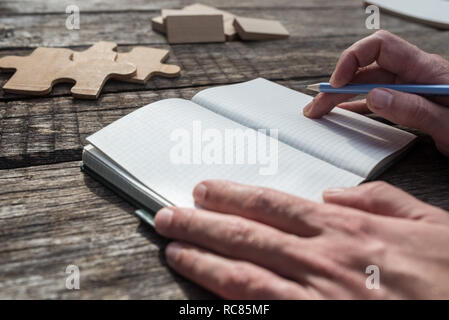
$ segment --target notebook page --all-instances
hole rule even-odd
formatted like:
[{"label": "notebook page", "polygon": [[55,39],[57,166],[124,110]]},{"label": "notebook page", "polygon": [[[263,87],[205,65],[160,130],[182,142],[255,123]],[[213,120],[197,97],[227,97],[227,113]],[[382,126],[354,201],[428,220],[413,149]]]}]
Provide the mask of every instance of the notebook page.
[{"label": "notebook page", "polygon": [[[115,162],[135,179],[175,205],[192,207],[194,203],[191,194],[195,185],[203,179],[225,179],[247,184],[258,185],[274,188],[313,200],[321,200],[321,193],[325,188],[344,186],[355,186],[364,179],[292,148],[273,139],[269,143],[277,142],[277,163],[278,167],[273,175],[262,175],[259,170],[266,165],[260,162],[253,164],[207,164],[204,160],[200,163],[174,163],[172,156],[174,146],[179,144],[179,140],[173,140],[173,132],[187,132],[192,137],[199,134],[192,124],[201,121],[201,134],[210,129],[221,131],[238,129],[254,131],[195,104],[189,101],[178,99],[168,99],[145,106],[120,119],[87,138],[89,142]],[[248,148],[247,140],[242,148]],[[206,144],[202,143],[204,149]]]},{"label": "notebook page", "polygon": [[204,90],[195,95],[192,101],[235,121],[254,129],[265,128],[279,129],[279,139],[285,143],[293,147],[336,166],[366,178],[374,167],[383,159],[406,146],[414,139],[414,135],[360,115],[341,109],[335,109],[329,114],[318,120],[309,119],[303,116],[302,109],[311,101],[312,97],[290,89],[264,79],[260,78],[243,83],[213,88]]}]

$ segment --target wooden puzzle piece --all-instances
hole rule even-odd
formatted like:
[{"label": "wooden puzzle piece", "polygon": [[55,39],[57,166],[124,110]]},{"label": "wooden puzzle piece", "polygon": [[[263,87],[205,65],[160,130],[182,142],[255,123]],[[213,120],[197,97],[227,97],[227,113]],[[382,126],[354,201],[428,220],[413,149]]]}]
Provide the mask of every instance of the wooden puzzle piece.
[{"label": "wooden puzzle piece", "polygon": [[72,62],[65,69],[61,71],[61,76],[77,81],[71,90],[74,97],[91,99],[97,98],[106,81],[111,78],[120,78],[124,76],[133,76],[136,72],[136,66],[127,62],[120,62],[116,61],[117,57],[117,52],[113,51],[117,45],[110,42],[98,42],[88,49],[82,52],[74,52]]},{"label": "wooden puzzle piece", "polygon": [[9,79],[3,87],[3,91],[12,93],[41,95],[48,94],[51,90],[53,85],[65,79],[58,79],[61,66],[66,67],[70,62],[70,58],[73,54],[73,50],[58,48],[37,48],[28,56],[7,56],[0,59],[0,70],[9,71],[15,71],[14,75]]},{"label": "wooden puzzle piece", "polygon": [[7,71],[16,70],[14,74],[3,87],[5,92],[35,95],[39,95],[48,94],[55,83],[66,82],[75,83],[71,90],[74,97],[83,98],[97,98],[105,82],[111,77],[126,76],[132,76],[136,73],[136,68],[133,64],[116,61],[117,53],[112,50],[117,46],[113,43],[103,42],[99,42],[83,52],[75,52],[69,49],[51,48],[37,48],[28,56],[23,57],[15,56],[8,56],[0,59],[0,68]]},{"label": "wooden puzzle piece", "polygon": [[130,52],[124,53],[118,53],[117,62],[127,62],[131,63],[137,67],[136,75],[130,78],[128,77],[120,77],[121,80],[130,82],[145,83],[151,76],[158,75],[166,77],[175,77],[179,75],[180,71],[180,67],[175,65],[163,64],[162,62],[168,58],[169,52],[168,50],[142,47],[135,47]]},{"label": "wooden puzzle piece", "polygon": [[99,42],[84,51],[76,52],[68,49],[52,48],[38,48],[28,56],[8,56],[0,59],[0,70],[16,71],[3,88],[6,92],[37,95],[48,94],[55,83],[66,82],[75,83],[70,92],[77,98],[97,98],[106,81],[110,78],[117,78],[123,81],[145,83],[152,75],[159,75],[167,77],[174,77],[179,75],[181,69],[177,66],[162,63],[168,58],[169,50],[141,47],[135,47],[130,52],[118,54],[115,50],[117,45],[111,42]]},{"label": "wooden puzzle piece", "polygon": [[284,39],[289,37],[289,33],[285,28],[279,21],[273,20],[237,17],[234,21],[234,25],[241,39],[246,40],[265,40]]}]

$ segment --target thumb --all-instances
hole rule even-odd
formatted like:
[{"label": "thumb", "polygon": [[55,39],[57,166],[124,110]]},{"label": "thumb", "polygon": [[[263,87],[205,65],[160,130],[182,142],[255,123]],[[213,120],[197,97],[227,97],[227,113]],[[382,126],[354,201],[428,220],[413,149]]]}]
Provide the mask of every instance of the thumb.
[{"label": "thumb", "polygon": [[444,132],[445,123],[449,122],[449,114],[445,108],[434,103],[420,96],[412,94],[400,92],[394,90],[382,88],[375,88],[367,95],[367,106],[372,112],[377,114],[392,122],[409,127],[418,129],[431,135],[435,132]]}]

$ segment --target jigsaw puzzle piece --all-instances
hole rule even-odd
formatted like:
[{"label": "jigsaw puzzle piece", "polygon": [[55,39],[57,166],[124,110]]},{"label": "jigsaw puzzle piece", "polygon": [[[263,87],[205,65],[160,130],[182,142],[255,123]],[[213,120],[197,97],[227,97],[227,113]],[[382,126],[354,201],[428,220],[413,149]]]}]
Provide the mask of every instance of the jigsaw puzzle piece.
[{"label": "jigsaw puzzle piece", "polygon": [[115,61],[118,53],[114,50],[117,48],[117,44],[112,42],[101,41],[94,44],[90,47],[82,52],[74,52],[73,56],[73,60],[78,62],[83,61],[88,61],[95,57],[99,59],[104,59],[108,60]]},{"label": "jigsaw puzzle piece", "polygon": [[47,94],[51,91],[52,87],[55,83],[62,82],[58,75],[61,68],[66,68],[71,62],[70,58],[73,54],[73,50],[58,48],[37,48],[28,56],[7,56],[0,59],[0,69],[7,71],[12,71],[16,70],[12,77],[6,83],[3,87],[4,92],[23,94],[42,95]]},{"label": "jigsaw puzzle piece", "polygon": [[114,50],[117,44],[109,42],[99,42],[82,52],[74,52],[72,64],[62,72],[61,76],[72,79],[76,81],[75,85],[71,89],[73,96],[79,98],[93,99],[97,98],[106,81],[111,78],[126,77],[130,77],[134,75],[136,71],[135,65],[127,62],[116,62],[117,54]]},{"label": "jigsaw puzzle piece", "polygon": [[175,65],[165,64],[161,63],[168,58],[169,52],[170,51],[161,49],[142,47],[135,47],[130,52],[124,53],[118,53],[117,62],[127,62],[131,63],[137,67],[136,75],[130,78],[119,78],[123,81],[141,83],[145,83],[149,78],[155,75],[158,75],[166,77],[177,77],[180,73],[180,67]]}]

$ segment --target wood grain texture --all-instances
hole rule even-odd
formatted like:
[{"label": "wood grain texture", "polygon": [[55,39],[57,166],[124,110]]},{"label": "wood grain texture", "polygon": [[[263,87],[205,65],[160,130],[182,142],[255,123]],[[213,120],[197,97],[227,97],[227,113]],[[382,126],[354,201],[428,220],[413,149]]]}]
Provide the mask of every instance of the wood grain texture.
[{"label": "wood grain texture", "polygon": [[[173,98],[180,98],[189,99],[200,90],[209,86],[198,88],[192,88],[135,92],[128,92],[102,95],[97,101],[81,100],[74,100],[70,97],[64,97],[41,99],[32,99],[3,103],[0,108],[1,115],[0,124],[2,136],[0,143],[0,169],[21,167],[81,159],[82,148],[86,143],[84,138],[118,119],[133,111],[139,107],[162,99]],[[277,81],[280,83],[299,90],[304,90],[305,81]]]},{"label": "wood grain texture", "polygon": [[[219,44],[187,45],[168,45],[164,36],[151,31],[151,17],[159,15],[161,8],[179,8],[193,2],[176,0],[161,1],[133,0],[77,0],[81,13],[81,28],[78,32],[65,29],[65,2],[57,0],[2,0],[0,4],[0,57],[8,55],[27,55],[37,46],[55,46],[80,51],[101,40],[119,43],[119,53],[128,51],[135,45],[152,46],[171,51],[167,63],[181,66],[181,77],[173,79],[153,78],[144,85],[111,81],[106,84],[98,101],[81,101],[70,98],[70,85],[56,85],[50,97],[34,98],[0,92],[0,217],[0,298],[212,298],[212,295],[171,272],[167,267],[160,249],[167,243],[150,228],[141,224],[133,214],[133,208],[107,189],[79,171],[81,152],[87,136],[141,106],[162,99],[175,97],[189,99],[200,90],[211,86],[245,81],[261,76],[300,91],[307,84],[328,80],[341,51],[357,40],[373,32],[364,27],[366,15],[359,0],[332,1],[328,0],[232,0],[228,1],[206,0],[200,2],[243,16],[280,20],[292,36],[288,40],[251,43],[238,41]],[[429,137],[421,134],[417,145],[400,161],[380,177],[427,202],[449,210],[449,160],[438,153]],[[449,33],[382,14],[380,26],[400,35],[423,49],[449,58]],[[65,268],[70,264],[79,265],[81,272],[81,291],[65,290]],[[0,72],[0,86],[11,76]]]},{"label": "wood grain texture", "polygon": [[[171,50],[167,63],[181,66],[181,77],[173,79],[154,78],[144,85],[126,84],[111,81],[106,84],[102,92],[106,93],[155,89],[182,88],[195,86],[214,85],[245,81],[260,76],[270,79],[289,79],[323,77],[330,75],[341,52],[350,45],[360,39],[360,35],[350,35],[337,37],[297,38],[280,41],[252,42],[245,42],[237,41],[220,44],[185,45],[152,45],[152,47]],[[410,34],[402,35],[405,39],[430,52],[437,53],[449,59],[449,49],[446,45],[449,41],[449,32],[435,32],[431,34]],[[28,55],[32,49],[11,49],[0,50],[0,56],[15,55]],[[54,96],[69,95],[69,85],[56,85],[51,94]],[[0,101],[10,101],[25,98],[0,91]],[[0,85],[4,84],[11,74],[4,72],[0,74]],[[130,51],[133,46],[122,45],[118,47],[119,53]],[[75,50],[82,51],[84,46]]]},{"label": "wood grain texture", "polygon": [[[166,243],[150,226],[142,225],[134,215],[131,207],[107,189],[79,171],[79,162],[66,162],[58,164],[0,171],[0,184],[9,186],[0,191],[0,273],[0,298],[133,298],[138,299],[209,298],[211,295],[172,273],[168,270],[161,250]],[[422,137],[416,147],[400,162],[380,177],[427,202],[449,210],[449,160],[437,154],[430,140]],[[81,291],[65,290],[65,267],[70,264],[78,265],[81,273]],[[429,159],[432,159],[432,170],[429,170]]]},{"label": "wood grain texture", "polygon": [[[151,29],[151,17],[160,16],[160,12],[142,12],[138,11],[126,12],[118,12],[80,13],[80,30],[67,30],[65,25],[67,16],[64,12],[48,14],[19,16],[6,14],[1,16],[2,24],[12,29],[9,36],[0,39],[0,48],[16,48],[46,46],[66,47],[71,46],[87,46],[99,41],[112,41],[120,45],[131,44],[149,45],[167,43],[165,36]],[[231,13],[252,18],[279,20],[290,33],[292,38],[297,37],[303,38],[330,37],[353,35],[363,36],[374,32],[365,28],[366,13],[361,5],[353,7],[336,7],[332,10],[318,7],[302,8],[289,8],[275,7],[267,9],[255,9],[251,10],[242,8],[228,9]],[[383,14],[381,27],[396,33],[413,34],[430,34],[434,29],[419,24],[406,22],[399,18]]]},{"label": "wood grain texture", "polygon": [[[300,8],[305,9],[309,8],[324,7],[332,8],[339,7],[360,7],[360,2],[352,0],[341,0],[337,2],[331,2],[327,0],[277,0],[274,2],[271,0],[229,0],[225,1],[217,0],[197,0],[203,4],[213,6],[223,9],[230,8],[246,8],[251,9],[255,7],[265,9],[270,9],[274,7],[289,8]],[[140,11],[160,11],[161,8],[180,8],[193,3],[195,1],[187,0],[158,0],[154,1],[142,0],[117,0],[113,1],[103,0],[77,0],[73,2],[79,6],[81,11],[90,12]],[[17,14],[35,14],[65,12],[66,2],[58,0],[42,0],[38,1],[34,0],[3,0],[0,4],[0,13]]]},{"label": "wood grain texture", "polygon": [[[133,208],[92,179],[80,172],[79,162],[68,162],[60,164],[0,171],[0,184],[10,186],[0,190],[0,287],[0,299],[9,298],[64,298],[99,299],[147,298],[162,299],[212,297],[209,294],[169,271],[160,250],[166,245],[166,240],[158,236],[152,228],[142,224],[133,214]],[[80,290],[69,290],[65,289],[66,267],[72,263],[80,268]]]}]

